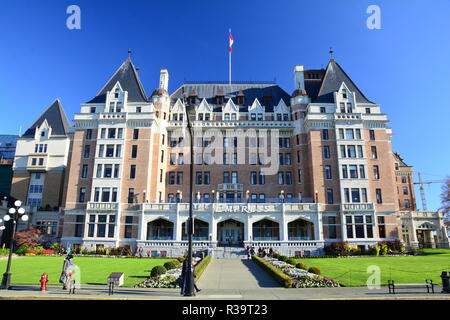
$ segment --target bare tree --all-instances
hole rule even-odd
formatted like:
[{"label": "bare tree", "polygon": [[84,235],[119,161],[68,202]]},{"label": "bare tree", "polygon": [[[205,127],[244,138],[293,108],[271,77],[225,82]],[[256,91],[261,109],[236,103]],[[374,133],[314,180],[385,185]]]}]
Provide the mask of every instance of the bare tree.
[{"label": "bare tree", "polygon": [[444,213],[444,221],[448,229],[450,229],[450,176],[447,176],[444,184],[442,187],[441,199],[442,205],[441,209]]}]

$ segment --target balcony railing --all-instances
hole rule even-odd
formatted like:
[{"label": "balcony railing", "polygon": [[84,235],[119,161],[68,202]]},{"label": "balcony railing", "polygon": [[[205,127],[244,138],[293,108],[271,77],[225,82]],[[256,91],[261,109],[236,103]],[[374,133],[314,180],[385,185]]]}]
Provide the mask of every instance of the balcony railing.
[{"label": "balcony railing", "polygon": [[119,204],[118,203],[100,202],[89,202],[88,205],[88,209],[93,210],[102,210],[106,211],[111,210],[116,210],[119,208]]},{"label": "balcony railing", "polygon": [[369,211],[374,210],[374,206],[373,203],[353,203],[349,204],[341,204],[341,210],[344,211]]}]

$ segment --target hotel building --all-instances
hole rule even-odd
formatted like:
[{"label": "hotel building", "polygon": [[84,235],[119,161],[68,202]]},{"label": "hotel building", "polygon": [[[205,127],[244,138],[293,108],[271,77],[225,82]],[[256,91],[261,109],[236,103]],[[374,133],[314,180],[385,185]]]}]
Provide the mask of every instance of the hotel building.
[{"label": "hotel building", "polygon": [[[112,76],[94,98],[83,104],[74,118],[73,134],[66,136],[59,150],[67,156],[64,185],[60,195],[62,199],[61,242],[65,245],[90,249],[121,246],[140,247],[154,255],[179,256],[187,251],[186,224],[189,206],[190,152],[190,137],[186,129],[188,114],[194,129],[194,250],[209,249],[213,255],[220,256],[248,245],[269,247],[288,255],[302,254],[319,255],[325,246],[335,241],[347,241],[352,245],[364,248],[382,241],[403,240],[408,247],[449,247],[449,242],[443,226],[442,212],[416,212],[412,170],[392,149],[392,130],[380,106],[366,97],[335,60],[331,59],[325,69],[306,69],[300,64],[293,69],[294,90],[291,95],[274,83],[185,83],[172,93],[168,93],[169,72],[161,69],[159,86],[149,98],[129,57]],[[31,162],[35,154],[22,161],[23,172],[15,174],[15,184],[30,184],[36,172]],[[32,146],[49,125],[43,123],[28,138]],[[17,185],[16,195],[29,201],[30,195]],[[57,205],[57,201],[47,201],[43,191],[41,204]],[[49,170],[44,165],[46,182],[51,179]],[[61,177],[52,179],[60,183]]]}]

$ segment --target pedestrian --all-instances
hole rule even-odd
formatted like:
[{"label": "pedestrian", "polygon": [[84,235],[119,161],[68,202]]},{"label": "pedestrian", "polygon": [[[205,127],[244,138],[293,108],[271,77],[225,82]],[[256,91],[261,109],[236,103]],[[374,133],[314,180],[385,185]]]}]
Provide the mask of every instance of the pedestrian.
[{"label": "pedestrian", "polygon": [[197,285],[196,280],[195,282],[196,277],[195,272],[195,267],[194,265],[192,269],[194,281],[194,287],[196,291],[196,292],[200,292],[202,290],[197,287]]},{"label": "pedestrian", "polygon": [[272,256],[273,254],[273,250],[270,246],[269,251],[269,256]]},{"label": "pedestrian", "polygon": [[143,253],[143,249],[141,246],[138,250],[139,258],[142,258],[143,256],[142,251]]},{"label": "pedestrian", "polygon": [[69,283],[71,279],[71,277],[69,274],[69,270],[68,270],[70,266],[74,265],[71,259],[73,258],[73,255],[69,253],[64,260],[63,267],[59,282],[63,284],[63,290],[66,290]]},{"label": "pedestrian", "polygon": [[260,246],[258,249],[258,255],[260,258],[262,253],[262,249]]},{"label": "pedestrian", "polygon": [[247,246],[247,254],[249,261],[251,258],[251,250],[249,246]]},{"label": "pedestrian", "polygon": [[251,249],[251,255],[255,255],[255,250],[252,246]]}]

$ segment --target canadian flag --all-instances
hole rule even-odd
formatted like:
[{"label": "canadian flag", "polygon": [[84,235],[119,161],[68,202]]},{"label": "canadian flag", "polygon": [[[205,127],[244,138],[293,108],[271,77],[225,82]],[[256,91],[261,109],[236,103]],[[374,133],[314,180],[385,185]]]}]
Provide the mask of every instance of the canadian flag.
[{"label": "canadian flag", "polygon": [[231,32],[231,28],[229,31],[229,52],[232,53],[233,38]]}]

